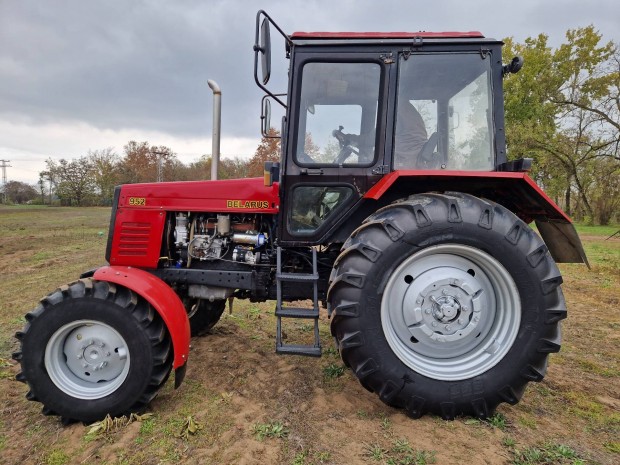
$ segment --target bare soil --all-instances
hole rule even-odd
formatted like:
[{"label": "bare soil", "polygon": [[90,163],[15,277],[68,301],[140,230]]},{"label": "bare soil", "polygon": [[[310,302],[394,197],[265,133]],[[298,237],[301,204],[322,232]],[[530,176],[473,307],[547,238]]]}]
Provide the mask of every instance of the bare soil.
[{"label": "bare soil", "polygon": [[[324,311],[321,318],[321,333],[324,355],[319,359],[275,355],[273,303],[253,304],[236,300],[231,314],[227,311],[209,335],[194,339],[184,385],[174,391],[172,378],[148,409],[151,417],[96,434],[89,434],[90,427],[79,423],[63,427],[57,418],[42,416],[40,404],[25,400],[26,386],[13,378],[19,371],[10,354],[19,347],[11,335],[23,326],[23,314],[34,306],[37,300],[56,286],[75,279],[81,271],[102,263],[106,239],[98,234],[107,228],[109,209],[0,210],[0,464],[149,464],[172,463],[215,464],[423,464],[598,463],[608,465],[620,463],[620,297],[620,240],[591,235],[583,238],[588,252],[594,257],[592,270],[576,265],[562,265],[569,318],[563,323],[564,341],[562,352],[551,357],[548,375],[542,383],[531,384],[518,406],[502,405],[489,423],[465,417],[449,422],[428,415],[417,421],[380,402],[377,396],[365,390],[348,369],[343,370],[329,333],[329,322]],[[284,329],[293,342],[312,336],[309,326],[294,322]],[[524,457],[528,451],[560,450],[561,444],[573,453]],[[202,428],[182,438],[188,416]]]}]

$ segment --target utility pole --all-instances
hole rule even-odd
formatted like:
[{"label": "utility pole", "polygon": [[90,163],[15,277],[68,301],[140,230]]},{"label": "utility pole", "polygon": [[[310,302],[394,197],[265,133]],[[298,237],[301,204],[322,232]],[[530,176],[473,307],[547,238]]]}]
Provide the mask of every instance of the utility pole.
[{"label": "utility pole", "polygon": [[0,168],[2,168],[2,172],[3,194],[3,203],[5,203],[6,205],[7,199],[6,189],[7,179],[6,168],[11,167],[11,165],[9,165],[10,161],[11,160],[0,160]]},{"label": "utility pole", "polygon": [[151,153],[158,155],[157,172],[157,182],[163,182],[163,157],[166,153],[167,152],[159,151],[152,151]]},{"label": "utility pole", "polygon": [[163,180],[162,154],[160,153],[158,153],[158,159],[157,178],[157,182],[162,182]]}]

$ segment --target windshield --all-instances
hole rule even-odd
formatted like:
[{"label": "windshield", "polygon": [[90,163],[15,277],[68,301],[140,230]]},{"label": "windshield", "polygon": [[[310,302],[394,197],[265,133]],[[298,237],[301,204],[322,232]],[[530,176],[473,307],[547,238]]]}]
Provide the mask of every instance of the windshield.
[{"label": "windshield", "polygon": [[398,98],[394,139],[394,169],[492,170],[494,166],[493,135],[490,68],[491,57],[483,58],[479,53],[414,55],[402,54],[400,58]]},{"label": "windshield", "polygon": [[296,161],[303,165],[344,165],[371,164],[375,157],[376,129],[381,67],[376,63],[327,63],[311,62],[303,65],[303,70],[298,138],[296,150]]}]

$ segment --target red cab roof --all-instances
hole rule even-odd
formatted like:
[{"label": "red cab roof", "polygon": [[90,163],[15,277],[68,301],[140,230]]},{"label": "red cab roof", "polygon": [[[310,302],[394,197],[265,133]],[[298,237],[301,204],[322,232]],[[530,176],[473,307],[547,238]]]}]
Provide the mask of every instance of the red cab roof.
[{"label": "red cab roof", "polygon": [[477,31],[459,32],[430,32],[420,31],[418,32],[295,32],[291,35],[291,39],[404,39],[425,38],[484,38],[481,32]]}]

